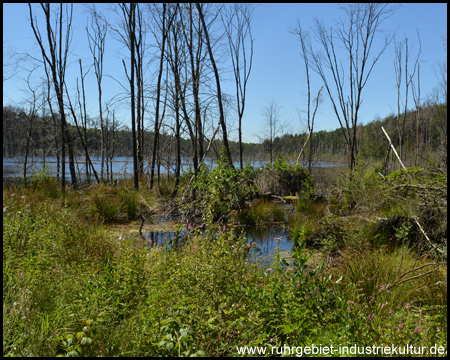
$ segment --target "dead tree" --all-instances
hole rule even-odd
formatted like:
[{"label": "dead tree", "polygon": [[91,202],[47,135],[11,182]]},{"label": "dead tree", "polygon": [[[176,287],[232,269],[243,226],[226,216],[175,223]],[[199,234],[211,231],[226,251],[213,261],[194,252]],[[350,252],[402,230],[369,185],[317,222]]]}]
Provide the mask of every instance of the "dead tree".
[{"label": "dead tree", "polygon": [[184,52],[182,51],[183,39],[181,31],[182,23],[180,17],[180,7],[177,3],[172,11],[176,12],[174,22],[168,37],[167,56],[168,61],[173,74],[174,80],[173,98],[175,115],[175,131],[176,151],[175,180],[172,196],[175,196],[178,190],[181,172],[181,124],[180,113],[181,103],[180,99],[185,96],[186,82],[185,83],[184,90],[181,85],[180,74],[182,70],[182,65],[186,59]]},{"label": "dead tree", "polygon": [[[60,3],[59,19],[59,33],[56,37],[51,24],[51,18],[50,3],[41,3],[41,7],[44,13],[46,21],[46,26],[49,49],[49,55],[45,49],[41,35],[37,26],[37,21],[33,16],[31,4],[29,6],[31,26],[42,53],[43,60],[50,68],[52,80],[58,101],[59,109],[61,120],[61,138],[62,160],[62,187],[65,188],[65,142],[67,142],[69,157],[69,167],[73,186],[77,188],[77,181],[74,162],[74,153],[72,140],[67,128],[65,113],[63,92],[64,90],[66,63],[67,65],[67,58],[70,42],[71,27],[72,23],[73,3],[70,7],[70,13],[67,9],[67,21],[65,39],[63,48],[63,7]],[[47,77],[50,74],[46,71]]]},{"label": "dead tree", "polygon": [[273,100],[263,108],[262,113],[264,120],[264,126],[267,130],[263,133],[263,137],[258,136],[259,139],[265,144],[265,148],[269,151],[269,155],[270,163],[273,164],[274,150],[274,142],[276,137],[280,136],[285,129],[286,125],[281,122],[281,109],[279,105]]},{"label": "dead tree", "polygon": [[135,50],[136,52],[136,59],[135,63],[136,73],[136,83],[137,91],[136,95],[137,99],[136,123],[137,127],[137,140],[138,148],[137,146],[138,167],[139,175],[144,175],[144,116],[145,112],[144,87],[143,61],[144,57],[145,41],[145,31],[143,31],[144,23],[142,12],[138,3],[136,9],[137,14]]},{"label": "dead tree", "polygon": [[312,145],[313,147],[312,136],[314,127],[314,123],[315,117],[319,104],[323,100],[322,96],[322,92],[323,86],[321,87],[315,100],[316,104],[314,112],[311,119],[311,92],[310,85],[309,62],[309,49],[311,49],[311,44],[309,34],[304,32],[301,26],[300,21],[297,21],[297,27],[291,31],[295,35],[297,35],[301,45],[302,51],[301,55],[304,61],[306,74],[307,90],[308,93],[307,98],[307,125],[309,133],[306,141],[299,154],[297,159],[297,163],[304,148],[309,139],[309,153],[308,170],[311,174],[312,154]]},{"label": "dead tree", "polygon": [[[83,74],[82,60],[79,59],[80,70],[81,76],[81,84],[83,104],[81,102],[81,98],[77,82],[77,94],[78,102],[80,110],[81,125],[83,130],[84,136],[85,141],[87,142],[87,120],[86,101],[85,94],[84,79],[87,74]],[[90,176],[88,156],[87,146],[85,149],[85,162],[86,174],[87,182],[90,183]]]},{"label": "dead tree", "polygon": [[165,49],[168,32],[170,28],[174,15],[169,20],[167,17],[167,4],[163,3],[163,7],[161,17],[161,25],[160,32],[161,30],[160,58],[157,83],[156,96],[155,123],[154,141],[153,146],[151,169],[150,181],[149,186],[150,190],[154,187],[154,182],[156,159],[156,155],[158,152],[159,130],[160,126],[159,122],[160,114],[159,115],[160,108],[161,86],[161,82],[164,66],[164,59]]},{"label": "dead tree", "polygon": [[[358,149],[357,144],[357,129],[359,112],[362,101],[363,90],[375,65],[389,44],[392,40],[392,36],[387,35],[382,42],[381,48],[376,53],[372,46],[377,35],[381,30],[380,25],[395,12],[396,7],[388,7],[388,4],[374,3],[355,3],[342,8],[347,16],[347,21],[337,22],[335,28],[326,29],[324,24],[317,19],[315,21],[315,31],[316,39],[325,53],[311,50],[312,68],[322,79],[326,90],[332,103],[334,111],[337,117],[349,151],[351,171],[355,168]],[[340,43],[347,55],[345,59],[339,58],[336,49]],[[348,71],[345,75],[343,64],[347,60]],[[334,82],[334,92],[331,87]],[[330,73],[325,70],[329,69]]]},{"label": "dead tree", "polygon": [[206,25],[205,18],[203,12],[203,6],[197,3],[196,4],[198,14],[202,24],[204,35],[205,40],[211,63],[213,67],[216,83],[217,93],[217,97],[219,108],[220,126],[221,124],[223,139],[223,145],[224,145],[227,158],[230,167],[234,168],[230,150],[228,140],[227,130],[224,116],[224,112],[222,98],[222,94],[219,74],[214,57],[210,40],[208,29]]},{"label": "dead tree", "polygon": [[[87,141],[86,132],[85,133],[85,138],[83,138],[83,135],[79,126],[78,123],[76,114],[71,102],[67,87],[66,85],[66,91],[68,102],[68,106],[71,112],[73,118],[75,122],[76,128],[78,132],[80,139],[80,140],[85,151],[86,160],[89,165],[92,169],[95,177],[97,181],[97,183],[100,183],[100,180],[96,171],[90,159],[89,153],[87,145]],[[81,58],[79,61],[80,67],[81,76],[83,79],[82,65]],[[79,97],[80,98],[78,86],[78,82],[77,81],[77,85],[78,99]],[[84,84],[83,86],[83,98],[84,96]],[[86,172],[88,172],[88,166],[86,166]],[[79,104],[80,102],[81,104],[80,99],[79,99]]]},{"label": "dead tree", "polygon": [[[193,4],[189,3],[184,6],[185,11],[180,13],[180,22],[189,56],[190,70],[190,84],[192,88],[192,92],[194,107],[195,119],[192,123],[188,114],[186,96],[186,91],[182,92],[181,101],[181,107],[183,112],[184,118],[190,137],[193,151],[192,158],[195,175],[197,172],[199,158],[202,158],[203,150],[203,129],[201,119],[201,112],[199,96],[200,86],[200,79],[202,74],[204,55],[202,38],[203,34],[201,23],[199,18],[197,29],[194,25]],[[188,25],[185,21],[184,13],[188,13]],[[184,85],[185,90],[188,84],[187,78]],[[197,41],[195,43],[194,33],[195,29]],[[184,71],[188,71],[187,65]],[[180,81],[179,87],[182,85]]]},{"label": "dead tree", "polygon": [[[243,169],[243,156],[242,133],[242,122],[245,106],[247,84],[251,72],[253,56],[253,39],[251,31],[251,20],[254,7],[250,4],[233,3],[229,12],[224,13],[222,20],[224,23],[229,45],[236,88],[236,98],[238,114],[239,154],[240,168]],[[246,50],[246,39],[249,38],[250,44],[249,55]]]},{"label": "dead tree", "polygon": [[28,157],[30,153],[30,144],[33,126],[34,121],[37,115],[36,96],[36,90],[31,87],[30,82],[30,77],[33,71],[31,71],[28,76],[27,83],[29,89],[32,94],[32,99],[30,102],[30,108],[27,113],[23,112],[23,116],[28,120],[28,128],[26,140],[25,152],[24,161],[23,174],[23,178],[24,184],[26,184],[27,170],[27,165]]},{"label": "dead tree", "polygon": [[[415,165],[418,165],[418,160],[421,147],[420,135],[419,134],[420,110],[420,64],[418,60],[421,52],[419,49],[419,54],[416,62],[417,68],[417,89],[413,80],[414,74],[410,75],[410,79],[412,91],[413,100],[415,105],[416,129],[416,138]],[[420,48],[421,50],[421,43],[419,33],[418,33]]]},{"label": "dead tree", "polygon": [[122,60],[126,75],[128,79],[130,87],[131,114],[132,130],[132,136],[133,168],[134,186],[135,190],[139,190],[139,174],[137,150],[139,138],[136,135],[135,89],[135,53],[136,31],[136,3],[130,3],[129,7],[124,3],[120,3],[119,6],[122,10],[125,34],[123,35],[117,31],[127,46],[131,54],[130,75],[128,75],[127,68],[124,60]]},{"label": "dead tree", "polygon": [[[397,128],[399,139],[399,145],[400,157],[403,161],[404,157],[403,147],[405,127],[408,111],[407,106],[408,102],[409,88],[411,84],[419,63],[419,59],[421,51],[420,47],[416,60],[414,64],[412,74],[408,73],[408,64],[412,48],[409,48],[408,39],[405,35],[404,41],[399,43],[395,43],[395,52],[394,65],[396,77],[397,99]],[[402,75],[402,71],[404,71],[405,87],[403,114],[403,121],[400,120],[401,116],[401,86],[403,82]],[[404,57],[405,55],[404,64],[402,60],[403,52],[403,45],[405,48]],[[420,42],[420,36],[419,38],[419,44]]]},{"label": "dead tree", "polygon": [[99,110],[101,138],[100,142],[101,160],[101,166],[100,177],[102,181],[104,178],[105,150],[105,127],[102,108],[102,87],[103,65],[103,60],[105,49],[105,41],[107,33],[107,24],[101,21],[97,15],[94,7],[92,11],[93,18],[91,22],[91,27],[92,31],[90,32],[88,26],[86,29],[89,47],[93,57],[93,61],[94,69],[97,81],[98,91]]},{"label": "dead tree", "polygon": [[[60,123],[56,117],[55,113],[53,110],[52,102],[51,97],[51,86],[50,79],[51,77],[48,73],[47,78],[47,93],[46,100],[49,106],[49,108],[53,123],[53,132],[54,130],[53,138],[55,142],[55,153],[57,162],[56,175],[57,180],[59,181],[60,177],[60,157],[59,134],[58,123]],[[44,68],[46,73],[47,73],[47,69],[45,61],[44,63]]]}]

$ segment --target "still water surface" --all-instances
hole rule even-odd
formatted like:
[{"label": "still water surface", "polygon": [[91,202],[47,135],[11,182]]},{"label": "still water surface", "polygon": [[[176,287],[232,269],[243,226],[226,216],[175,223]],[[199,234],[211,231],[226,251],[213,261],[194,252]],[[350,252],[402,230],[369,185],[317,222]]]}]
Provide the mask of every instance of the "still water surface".
[{"label": "still water surface", "polygon": [[[246,242],[250,244],[254,242],[256,244],[249,253],[250,258],[255,258],[261,261],[265,266],[269,266],[276,253],[280,253],[289,262],[291,259],[291,255],[294,243],[290,236],[289,229],[282,225],[277,224],[275,225],[257,228],[247,227],[236,227],[234,230],[238,235],[243,234]],[[154,246],[171,246],[170,240],[176,236],[182,236],[189,231],[187,224],[180,223],[175,219],[160,219],[151,224],[144,226],[142,233],[147,240],[146,246],[150,249]]]},{"label": "still water surface", "polygon": [[[115,157],[112,163],[112,170],[113,176],[120,179],[125,178],[132,177],[133,171],[133,157]],[[17,157],[11,158],[3,157],[3,178],[22,177],[23,173],[23,157]],[[43,167],[43,158],[40,157],[28,158],[27,172],[27,176],[31,176],[33,172],[38,173]],[[51,176],[56,177],[57,173],[57,162],[56,157],[46,157],[45,162],[46,166],[50,169]],[[76,167],[77,173],[84,177],[86,173],[85,158],[79,157],[76,162]],[[343,164],[327,162],[312,162],[312,166],[317,167],[322,167],[341,166]],[[101,157],[90,157],[96,171],[100,174],[101,168]],[[166,164],[161,165],[161,173],[166,173],[169,171],[174,174],[175,170],[175,165],[173,162],[170,166]],[[190,159],[184,158],[182,161],[181,171],[191,168]],[[66,179],[70,181],[70,173],[68,160],[67,158],[65,166]],[[255,161],[250,163],[257,168],[265,165],[266,162]],[[148,163],[144,163],[144,172],[147,173],[151,170]],[[210,168],[214,165],[210,159],[206,159],[205,164]],[[237,168],[240,164],[236,162],[234,164]],[[104,170],[106,176],[106,164]]]}]

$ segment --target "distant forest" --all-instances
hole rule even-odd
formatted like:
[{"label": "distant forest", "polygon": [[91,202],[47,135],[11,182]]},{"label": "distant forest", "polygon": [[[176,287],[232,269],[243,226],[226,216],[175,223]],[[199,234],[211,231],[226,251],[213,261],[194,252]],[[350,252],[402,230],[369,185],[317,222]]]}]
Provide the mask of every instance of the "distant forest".
[{"label": "distant forest", "polygon": [[[36,115],[31,121],[24,110],[17,107],[7,106],[3,108],[3,157],[23,157],[28,152],[28,158],[37,157],[59,156],[58,134],[60,133],[58,113],[55,118]],[[420,165],[429,154],[438,151],[446,152],[447,142],[447,104],[428,104],[420,109],[418,114],[415,110],[406,114],[402,159],[409,165]],[[357,130],[358,152],[360,160],[383,160],[387,152],[388,142],[381,129],[383,125],[395,146],[399,144],[399,133],[396,115],[392,114],[382,119],[376,119],[365,125],[358,125]],[[274,160],[280,156],[290,160],[296,159],[307,139],[307,133],[301,134],[285,134],[271,139],[266,139],[259,143],[243,143],[243,161],[269,161],[269,150],[272,146]],[[333,131],[324,131],[314,132],[312,136],[312,160],[317,161],[348,162],[348,150],[342,130],[339,128]],[[131,130],[124,126],[111,126],[106,135],[106,139],[108,158],[116,156],[132,156],[132,137]],[[173,163],[176,155],[176,140],[174,136],[161,133],[160,138],[160,149],[157,157]],[[91,127],[86,130],[87,145],[92,156],[100,156],[101,133],[99,128]],[[143,152],[146,162],[151,159],[154,133],[150,131],[144,131]],[[84,151],[75,125],[69,125],[69,130],[74,140],[74,150],[77,157],[84,157]],[[193,150],[191,141],[181,136],[181,157],[191,161]],[[208,157],[216,159],[223,143],[221,139],[213,141]],[[228,141],[233,161],[239,161],[239,143],[234,141]],[[303,163],[309,158],[309,146],[305,146],[300,159]]]}]

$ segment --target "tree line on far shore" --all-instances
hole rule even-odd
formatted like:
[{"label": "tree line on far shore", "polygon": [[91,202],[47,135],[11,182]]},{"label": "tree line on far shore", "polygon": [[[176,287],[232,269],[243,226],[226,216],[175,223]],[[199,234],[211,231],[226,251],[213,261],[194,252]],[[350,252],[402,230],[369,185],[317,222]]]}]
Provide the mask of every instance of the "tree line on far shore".
[{"label": "tree line on far shore", "polygon": [[[60,152],[54,134],[59,132],[59,122],[54,123],[50,117],[36,115],[29,135],[29,120],[24,109],[7,105],[3,109],[3,157],[24,157],[28,146],[28,157],[46,157],[51,156],[59,158]],[[407,113],[402,160],[410,165],[423,165],[430,154],[446,151],[447,141],[447,105],[430,102],[421,108],[419,144],[416,135],[416,112]],[[358,125],[357,132],[360,160],[383,160],[387,153],[388,142],[381,130],[382,125],[389,134],[394,144],[399,142],[395,115],[391,114],[383,119],[377,118],[365,125]],[[300,153],[302,146],[308,138],[308,134],[304,132],[300,134],[285,133],[272,139],[268,137],[257,143],[243,143],[243,161],[270,161],[270,150],[272,147],[274,159],[281,156],[289,160],[295,161]],[[315,131],[310,138],[313,161],[349,162],[345,138],[339,128],[333,131]],[[107,159],[120,156],[132,157],[132,135],[130,129],[125,126],[118,126],[108,130],[106,134],[107,144]],[[156,157],[158,166],[174,164],[176,153],[175,145],[176,139],[173,135],[162,133],[160,137],[160,148]],[[92,156],[101,157],[101,130],[93,124],[87,131],[87,143]],[[181,156],[185,162],[192,163],[193,150],[191,141],[181,136],[180,142]],[[148,164],[152,156],[151,144],[154,140],[154,131],[144,131],[144,144],[148,144],[144,151],[148,157],[144,160]],[[75,140],[74,148],[76,157],[84,157],[84,151],[79,139],[75,136],[77,128],[69,125],[69,130]],[[211,145],[210,159],[217,159],[223,142],[215,139]],[[230,152],[234,161],[239,160],[239,142],[229,140]],[[309,158],[310,146],[304,149],[299,159],[300,162],[306,164]],[[420,149],[420,154],[415,150]]]}]

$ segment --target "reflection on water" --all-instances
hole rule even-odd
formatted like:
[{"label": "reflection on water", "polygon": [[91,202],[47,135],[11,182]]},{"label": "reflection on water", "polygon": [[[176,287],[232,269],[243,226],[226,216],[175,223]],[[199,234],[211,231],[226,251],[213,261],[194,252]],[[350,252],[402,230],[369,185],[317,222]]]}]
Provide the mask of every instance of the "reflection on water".
[{"label": "reflection on water", "polygon": [[265,264],[269,264],[273,258],[277,250],[282,253],[291,252],[294,244],[289,235],[289,230],[285,227],[278,227],[258,228],[254,229],[250,228],[246,228],[245,235],[247,242],[251,243],[256,242],[256,249],[250,251],[249,255],[257,258],[261,258]]},{"label": "reflection on water", "polygon": [[[237,227],[235,230],[237,234],[243,234],[248,244],[256,243],[249,253],[250,258],[255,258],[262,261],[263,264],[267,265],[271,262],[277,250],[285,255],[290,255],[293,247],[293,242],[290,238],[288,229],[285,227],[273,227],[259,228]],[[171,246],[171,240],[177,237],[182,237],[188,230],[186,224],[177,231],[170,224],[165,227],[161,225],[157,225],[143,231],[143,235],[147,240],[146,246],[150,248],[154,246],[162,246],[166,245]]]}]

